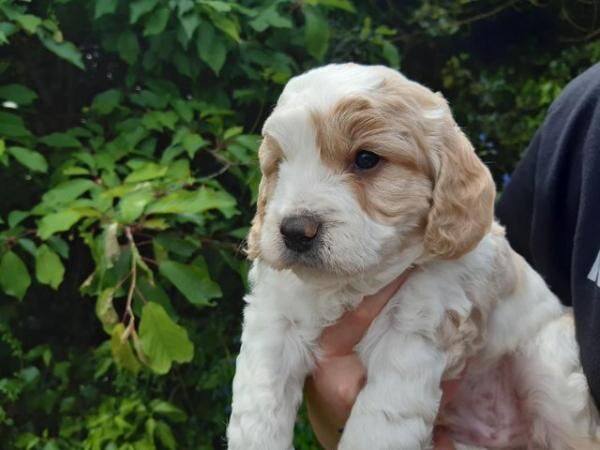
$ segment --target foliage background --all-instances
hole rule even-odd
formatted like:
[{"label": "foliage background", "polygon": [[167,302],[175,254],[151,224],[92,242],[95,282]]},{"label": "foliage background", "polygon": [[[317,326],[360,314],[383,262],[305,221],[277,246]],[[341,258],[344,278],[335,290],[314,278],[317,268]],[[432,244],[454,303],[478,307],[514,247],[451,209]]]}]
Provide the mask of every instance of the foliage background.
[{"label": "foliage background", "polygon": [[[260,126],[285,82],[293,75],[327,61],[354,61],[398,66],[405,74],[443,92],[501,188],[553,99],[571,78],[600,59],[598,4],[595,0],[536,1],[532,0],[408,0],[404,1],[296,0],[120,0],[0,0],[0,363],[0,449],[222,449],[239,334],[246,269],[241,244],[251,217],[258,178],[256,155]],[[296,436],[298,449],[317,448],[304,419],[299,419]]]}]

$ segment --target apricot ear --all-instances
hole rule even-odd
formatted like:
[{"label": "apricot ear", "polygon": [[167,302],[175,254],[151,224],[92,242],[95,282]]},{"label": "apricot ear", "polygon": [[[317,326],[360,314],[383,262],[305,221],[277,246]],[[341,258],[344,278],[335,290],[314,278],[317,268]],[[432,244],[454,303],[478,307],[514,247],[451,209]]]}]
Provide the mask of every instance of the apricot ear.
[{"label": "apricot ear", "polygon": [[458,258],[474,248],[489,230],[492,224],[495,193],[495,185],[488,169],[477,156],[470,142],[450,116],[444,130],[440,154],[439,169],[435,182],[432,203],[424,238],[425,248],[431,255],[446,259]]},{"label": "apricot ear", "polygon": [[247,238],[246,253],[249,259],[253,260],[260,256],[260,245],[259,245],[261,229],[267,201],[266,190],[266,180],[263,174],[260,182],[256,209]]},{"label": "apricot ear", "polygon": [[256,210],[247,238],[246,253],[249,259],[253,260],[260,256],[260,234],[266,210],[267,203],[274,185],[277,175],[279,163],[282,157],[282,153],[281,148],[276,140],[266,134],[260,146],[258,153],[262,177],[259,186]]}]

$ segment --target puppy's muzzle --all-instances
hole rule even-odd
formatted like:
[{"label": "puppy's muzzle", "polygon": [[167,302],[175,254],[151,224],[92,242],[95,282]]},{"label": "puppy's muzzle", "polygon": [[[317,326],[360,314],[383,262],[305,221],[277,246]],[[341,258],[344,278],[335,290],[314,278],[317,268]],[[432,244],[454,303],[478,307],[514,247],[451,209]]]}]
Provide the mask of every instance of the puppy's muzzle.
[{"label": "puppy's muzzle", "polygon": [[311,249],[315,244],[322,223],[316,217],[309,215],[296,215],[285,217],[282,221],[280,227],[280,232],[283,237],[285,245],[288,249],[298,253],[302,253]]}]

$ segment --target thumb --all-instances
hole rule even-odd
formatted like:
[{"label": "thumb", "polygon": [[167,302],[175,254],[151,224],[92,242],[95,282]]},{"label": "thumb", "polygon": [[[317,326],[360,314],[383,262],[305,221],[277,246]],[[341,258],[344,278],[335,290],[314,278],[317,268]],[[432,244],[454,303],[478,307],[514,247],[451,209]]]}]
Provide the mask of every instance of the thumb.
[{"label": "thumb", "polygon": [[443,427],[436,427],[434,430],[434,450],[456,450],[447,429]]}]

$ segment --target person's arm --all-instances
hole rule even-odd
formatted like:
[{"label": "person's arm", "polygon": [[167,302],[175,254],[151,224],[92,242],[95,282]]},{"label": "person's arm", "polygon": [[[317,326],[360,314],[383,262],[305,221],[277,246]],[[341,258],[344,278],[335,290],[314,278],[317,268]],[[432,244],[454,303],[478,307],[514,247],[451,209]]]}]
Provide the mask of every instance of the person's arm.
[{"label": "person's arm", "polygon": [[507,238],[513,249],[532,264],[531,237],[535,199],[535,176],[538,151],[541,139],[541,134],[539,131],[534,137],[527,151],[500,194],[495,211],[496,216],[502,225],[506,227]]},{"label": "person's arm", "polygon": [[600,354],[598,350],[600,331],[600,275],[595,264],[600,258],[600,64],[596,64],[569,83],[558,98],[554,101],[505,191],[501,196],[495,214],[506,227],[508,240],[513,248],[524,257],[545,280],[563,303],[573,307],[577,335],[582,365],[596,403],[600,408]]}]

